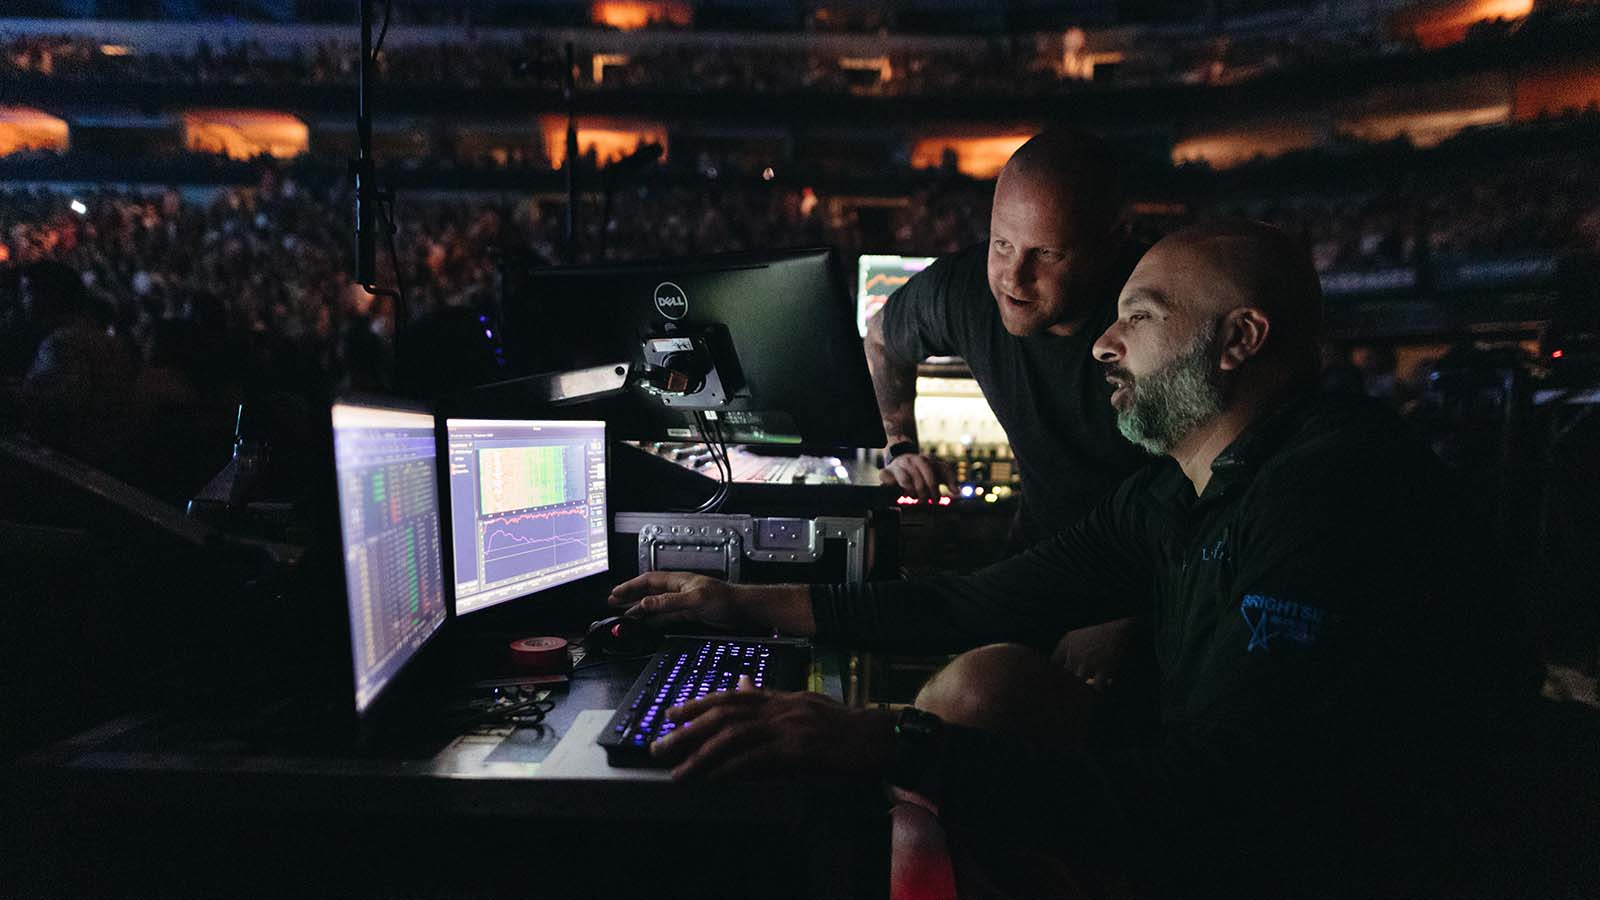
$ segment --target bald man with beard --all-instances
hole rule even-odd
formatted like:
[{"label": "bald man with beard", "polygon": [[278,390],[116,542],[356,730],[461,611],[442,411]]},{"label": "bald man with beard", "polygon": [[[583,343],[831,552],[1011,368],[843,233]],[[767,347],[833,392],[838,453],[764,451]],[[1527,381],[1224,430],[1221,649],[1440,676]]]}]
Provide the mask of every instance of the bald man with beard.
[{"label": "bald man with beard", "polygon": [[[776,631],[854,647],[963,651],[904,712],[851,709],[812,695],[743,690],[695,701],[668,713],[685,724],[651,748],[684,779],[795,770],[872,773],[921,799],[896,810],[896,883],[907,885],[905,861],[936,836],[946,839],[962,896],[1114,895],[1132,889],[1140,896],[1415,896],[1427,887],[1424,851],[1446,818],[1439,805],[1495,701],[1520,686],[1515,654],[1489,649],[1508,634],[1492,603],[1495,572],[1444,468],[1385,407],[1366,398],[1324,396],[1316,392],[1320,291],[1308,254],[1276,228],[1242,220],[1190,228],[1162,240],[1142,258],[1119,295],[1116,320],[1093,343],[1123,435],[1164,458],[1130,477],[1085,519],[1019,556],[969,576],[845,586],[743,586],[683,573],[651,573],[616,587],[610,602],[631,617],[659,624],[694,621],[737,630]],[[1083,720],[1085,687],[1045,659],[1061,630],[1135,613],[1151,615],[1161,679],[1161,731],[1141,747],[1099,746]]]}]

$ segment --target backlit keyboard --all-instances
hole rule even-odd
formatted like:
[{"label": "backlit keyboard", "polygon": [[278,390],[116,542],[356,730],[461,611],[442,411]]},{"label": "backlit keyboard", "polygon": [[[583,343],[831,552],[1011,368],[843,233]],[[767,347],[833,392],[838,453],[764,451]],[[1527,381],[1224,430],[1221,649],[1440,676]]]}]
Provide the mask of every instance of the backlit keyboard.
[{"label": "backlit keyboard", "polygon": [[666,718],[667,709],[721,691],[734,690],[741,675],[749,675],[759,689],[795,691],[806,689],[811,660],[809,643],[802,640],[702,637],[669,637],[647,664],[598,739],[613,767],[641,767],[662,765],[649,755],[649,745],[677,726]]}]

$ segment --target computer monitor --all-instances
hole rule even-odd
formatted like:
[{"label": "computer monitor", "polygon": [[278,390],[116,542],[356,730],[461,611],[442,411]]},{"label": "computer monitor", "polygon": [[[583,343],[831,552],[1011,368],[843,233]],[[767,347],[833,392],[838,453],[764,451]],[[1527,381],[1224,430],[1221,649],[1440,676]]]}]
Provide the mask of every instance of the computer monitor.
[{"label": "computer monitor", "polygon": [[456,615],[466,614],[608,570],[608,531],[606,481],[606,429],[604,421],[449,419],[445,420]]},{"label": "computer monitor", "polygon": [[846,285],[832,250],[813,248],[595,266],[534,268],[507,273],[501,333],[514,368],[524,374],[588,368],[618,361],[633,364],[634,380],[620,395],[585,403],[582,416],[605,419],[614,438],[642,440],[698,440],[701,415],[713,414],[725,440],[737,443],[791,444],[815,447],[877,447],[885,442],[880,417]]},{"label": "computer monitor", "polygon": [[858,260],[857,297],[857,325],[861,337],[866,335],[868,319],[884,305],[890,295],[917,273],[928,267],[936,258],[890,255],[861,255]]},{"label": "computer monitor", "polygon": [[437,448],[434,417],[426,413],[377,405],[338,403],[332,409],[334,456],[357,715],[364,714],[445,622],[447,616],[437,478]]}]

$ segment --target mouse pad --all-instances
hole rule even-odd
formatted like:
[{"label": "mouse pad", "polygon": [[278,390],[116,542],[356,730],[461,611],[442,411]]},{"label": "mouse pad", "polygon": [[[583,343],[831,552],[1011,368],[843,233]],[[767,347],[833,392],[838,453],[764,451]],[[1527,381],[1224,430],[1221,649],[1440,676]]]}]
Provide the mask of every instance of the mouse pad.
[{"label": "mouse pad", "polygon": [[596,742],[615,710],[584,710],[578,714],[572,726],[539,767],[539,777],[657,781],[670,780],[670,771],[665,769],[613,768],[607,763],[605,751]]}]

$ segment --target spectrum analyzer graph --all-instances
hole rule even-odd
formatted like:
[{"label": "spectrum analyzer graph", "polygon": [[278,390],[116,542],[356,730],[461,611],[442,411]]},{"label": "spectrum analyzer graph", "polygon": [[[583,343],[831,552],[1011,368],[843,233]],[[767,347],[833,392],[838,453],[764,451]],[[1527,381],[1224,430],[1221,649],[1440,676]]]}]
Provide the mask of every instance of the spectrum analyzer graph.
[{"label": "spectrum analyzer graph", "polygon": [[867,320],[881,308],[892,293],[907,282],[915,274],[930,265],[933,258],[874,255],[862,255],[858,261],[857,304],[857,322],[860,333],[865,336]]},{"label": "spectrum analyzer graph", "polygon": [[480,544],[482,548],[485,580],[494,583],[531,571],[550,569],[584,560],[589,553],[590,535],[590,518],[587,502],[577,503],[514,514],[489,517],[480,521]]},{"label": "spectrum analyzer graph", "polygon": [[[478,471],[481,494],[480,509],[486,515],[512,510],[546,506],[563,503],[569,499],[568,447],[557,445],[484,449],[479,449]],[[581,482],[582,474],[580,470],[577,475]]]},{"label": "spectrum analyzer graph", "polygon": [[605,571],[608,566],[608,522],[606,510],[606,439],[603,421],[484,420],[448,419],[447,424],[449,492],[457,614],[469,612]]}]

